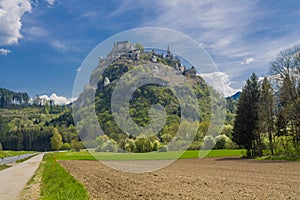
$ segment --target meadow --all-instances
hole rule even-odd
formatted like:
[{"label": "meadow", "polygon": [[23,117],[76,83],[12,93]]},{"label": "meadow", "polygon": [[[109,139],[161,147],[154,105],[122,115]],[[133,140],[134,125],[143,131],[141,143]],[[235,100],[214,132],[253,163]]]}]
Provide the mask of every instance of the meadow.
[{"label": "meadow", "polygon": [[[199,151],[193,151],[189,150],[184,152],[174,151],[162,152],[140,153],[123,153],[101,152],[93,152],[91,153],[87,151],[75,152],[58,152],[54,154],[57,160],[155,160],[172,159],[176,159],[179,157],[180,159],[195,158],[199,158]],[[237,156],[242,156],[244,151],[245,150],[237,149],[233,150],[229,150],[223,149],[225,150],[212,150],[210,151],[206,150],[200,151],[201,155],[206,155],[207,158],[214,157]]]}]

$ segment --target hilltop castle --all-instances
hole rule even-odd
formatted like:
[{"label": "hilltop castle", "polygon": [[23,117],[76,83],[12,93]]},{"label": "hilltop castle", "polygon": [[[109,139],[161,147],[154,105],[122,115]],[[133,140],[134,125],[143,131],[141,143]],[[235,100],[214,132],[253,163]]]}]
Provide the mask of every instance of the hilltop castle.
[{"label": "hilltop castle", "polygon": [[[182,65],[179,57],[172,54],[168,45],[166,55],[161,54],[157,54],[154,50],[150,51],[144,51],[142,45],[137,44],[133,44],[128,41],[122,41],[118,42],[114,42],[112,50],[109,52],[105,58],[100,57],[98,65],[90,79],[90,85],[97,85],[99,78],[100,74],[102,74],[101,70],[106,68],[114,61],[125,56],[128,60],[139,61],[142,54],[144,59],[149,59],[152,63],[162,62],[172,67],[178,71],[177,73],[184,74],[182,75],[192,76],[196,75],[196,70],[193,66],[191,69],[187,69],[184,65]],[[110,84],[110,80],[106,77],[102,77],[106,80],[106,85]]]}]

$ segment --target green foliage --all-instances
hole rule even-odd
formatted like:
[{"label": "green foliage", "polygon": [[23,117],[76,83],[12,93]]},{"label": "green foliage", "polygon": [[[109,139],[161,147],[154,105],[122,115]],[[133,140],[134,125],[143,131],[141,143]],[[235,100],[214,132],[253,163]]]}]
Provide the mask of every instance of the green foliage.
[{"label": "green foliage", "polygon": [[218,149],[237,149],[238,147],[238,145],[231,140],[231,138],[224,134],[220,134],[222,135],[217,136],[215,140],[216,140],[216,143],[215,148]]},{"label": "green foliage", "polygon": [[17,92],[13,92],[9,90],[2,88],[0,88],[0,108],[9,108],[16,107],[20,106],[27,105],[30,98],[28,94],[27,93]]},{"label": "green foliage", "polygon": [[29,154],[34,153],[36,152],[30,151],[0,151],[0,158],[15,156],[26,154]]},{"label": "green foliage", "polygon": [[210,136],[205,136],[204,138],[203,149],[206,150],[212,149],[214,147],[216,143],[215,138],[213,136],[209,135]]},{"label": "green foliage", "polygon": [[110,139],[107,135],[103,135],[96,138],[96,144],[98,145],[95,151],[98,152],[117,152],[118,149],[117,144],[113,139]]},{"label": "green foliage", "polygon": [[53,150],[60,150],[63,144],[62,139],[62,137],[60,133],[59,133],[57,128],[54,128],[53,131],[53,135],[50,140],[51,142],[51,146]]},{"label": "green foliage", "polygon": [[46,154],[43,161],[42,166],[42,179],[41,190],[42,200],[58,200],[56,199],[65,200],[70,200],[68,199],[77,200],[89,200],[88,194],[84,186],[80,183],[72,176],[62,167],[60,165],[56,160],[54,154]]},{"label": "green foliage", "polygon": [[0,151],[2,151],[3,150],[1,142],[0,143]]},{"label": "green foliage", "polygon": [[134,46],[136,50],[144,50],[144,46],[140,43],[136,43]]},{"label": "green foliage", "polygon": [[82,142],[77,139],[79,138],[74,138],[71,142],[71,148],[75,150],[77,152],[81,151],[80,150],[84,148],[84,146]]},{"label": "green foliage", "polygon": [[[129,54],[122,56],[111,63],[100,76],[95,75],[100,71],[95,69],[91,77],[94,83],[97,77],[97,88],[95,96],[95,109],[99,123],[104,132],[111,140],[116,142],[120,151],[141,152],[145,152],[156,151],[163,147],[167,144],[175,137],[181,122],[181,109],[177,98],[173,91],[168,88],[158,84],[147,84],[140,87],[134,91],[129,103],[129,114],[136,125],[128,127],[127,119],[121,119],[121,123],[122,127],[126,127],[126,133],[117,125],[112,115],[111,104],[112,91],[115,89],[116,83],[126,73],[127,78],[125,78],[122,87],[125,88],[135,83],[133,76],[151,72],[151,69],[144,66],[153,64],[150,58],[156,53],[140,51],[140,59],[132,59]],[[198,99],[186,99],[187,102],[194,102],[199,105],[201,122],[207,121],[199,129],[195,141],[201,141],[206,133],[209,123],[210,116],[211,100],[208,88],[204,80],[199,76],[195,76],[195,69],[188,70],[183,74],[189,82],[191,90],[193,90]],[[98,133],[93,135],[93,127],[94,119],[89,119],[89,114],[92,108],[89,104],[89,102],[79,98],[78,103],[80,111],[81,115],[78,123],[76,124],[81,136],[91,138],[95,138],[95,147],[97,147],[97,151],[104,151],[104,145],[108,142],[101,143],[96,139]],[[161,105],[166,110],[166,122],[161,130],[157,133],[155,133],[156,141],[146,139],[142,137],[136,137],[136,135],[130,135],[130,133],[142,133],[142,127],[148,126],[151,122],[150,113],[150,108],[154,105]],[[165,58],[157,54],[158,62],[169,66],[170,70],[180,66],[180,62],[179,58],[174,59],[171,57]],[[180,136],[179,140],[170,148],[177,149],[187,143],[186,138]],[[121,116],[128,112],[121,106],[117,108]],[[86,87],[82,96],[89,96],[90,87]],[[183,95],[190,91],[181,90],[181,85],[176,89]],[[110,84],[104,85],[104,78],[110,79]],[[194,112],[197,108],[189,108],[189,112]],[[190,113],[183,117],[187,118],[194,115]],[[89,132],[84,124],[90,124]],[[148,130],[149,135],[157,131],[152,130]],[[158,78],[157,78],[159,82],[166,82]],[[112,147],[113,141],[107,147]],[[116,150],[113,148],[107,148],[111,150]]]},{"label": "green foliage", "polygon": [[63,143],[61,147],[61,150],[70,150],[71,148],[71,147],[70,143]]},{"label": "green foliage", "polygon": [[8,168],[12,166],[6,165],[0,165],[0,171]]},{"label": "green foliage", "polygon": [[246,85],[244,86],[238,103],[238,107],[237,114],[234,125],[233,134],[233,141],[239,145],[247,149],[249,158],[251,155],[252,157],[257,155],[257,153],[261,155],[260,142],[260,137],[257,133],[258,117],[258,112],[259,90],[259,85],[257,76],[253,73],[251,77],[246,81]]},{"label": "green foliage", "polygon": [[223,125],[222,132],[221,133],[222,135],[226,135],[228,138],[232,138],[233,126],[229,124],[225,125],[227,124]]}]

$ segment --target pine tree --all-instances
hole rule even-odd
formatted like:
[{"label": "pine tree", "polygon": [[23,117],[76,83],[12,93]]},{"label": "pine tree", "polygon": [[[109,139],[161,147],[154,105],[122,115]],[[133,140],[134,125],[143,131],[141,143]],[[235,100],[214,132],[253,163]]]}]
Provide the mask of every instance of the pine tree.
[{"label": "pine tree", "polygon": [[259,85],[257,76],[253,73],[251,77],[247,80],[246,84],[243,88],[238,104],[238,107],[236,119],[234,123],[233,136],[233,140],[239,145],[244,147],[247,151],[247,156],[252,157],[256,155],[261,155],[261,146],[260,135],[257,129],[258,125],[258,112],[259,90]]},{"label": "pine tree", "polygon": [[269,147],[272,154],[273,156],[274,152],[274,147],[273,143],[274,135],[273,137],[274,127],[274,92],[272,87],[268,79],[265,77],[262,83],[261,89],[260,91],[260,95],[258,107],[258,113],[259,131],[262,133],[267,133],[267,136],[269,140]]}]

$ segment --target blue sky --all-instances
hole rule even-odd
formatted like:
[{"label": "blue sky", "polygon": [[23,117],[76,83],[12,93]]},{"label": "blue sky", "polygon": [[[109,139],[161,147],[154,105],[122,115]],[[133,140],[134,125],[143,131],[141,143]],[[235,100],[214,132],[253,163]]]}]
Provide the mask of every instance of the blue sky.
[{"label": "blue sky", "polygon": [[201,44],[214,60],[220,71],[208,76],[212,80],[222,78],[226,84],[226,94],[232,94],[243,86],[245,80],[254,72],[261,77],[268,74],[270,60],[274,59],[279,52],[300,42],[300,1],[217,1],[202,1],[194,0],[182,1],[178,0],[162,1],[135,1],[131,0],[115,1],[94,0],[89,1],[69,0],[0,0],[0,87],[6,88],[17,91],[26,91],[31,96],[55,93],[62,96],[71,97],[77,70],[84,59],[92,49],[102,41],[115,34],[129,29],[150,26],[154,26],[174,29],[191,37]]}]

